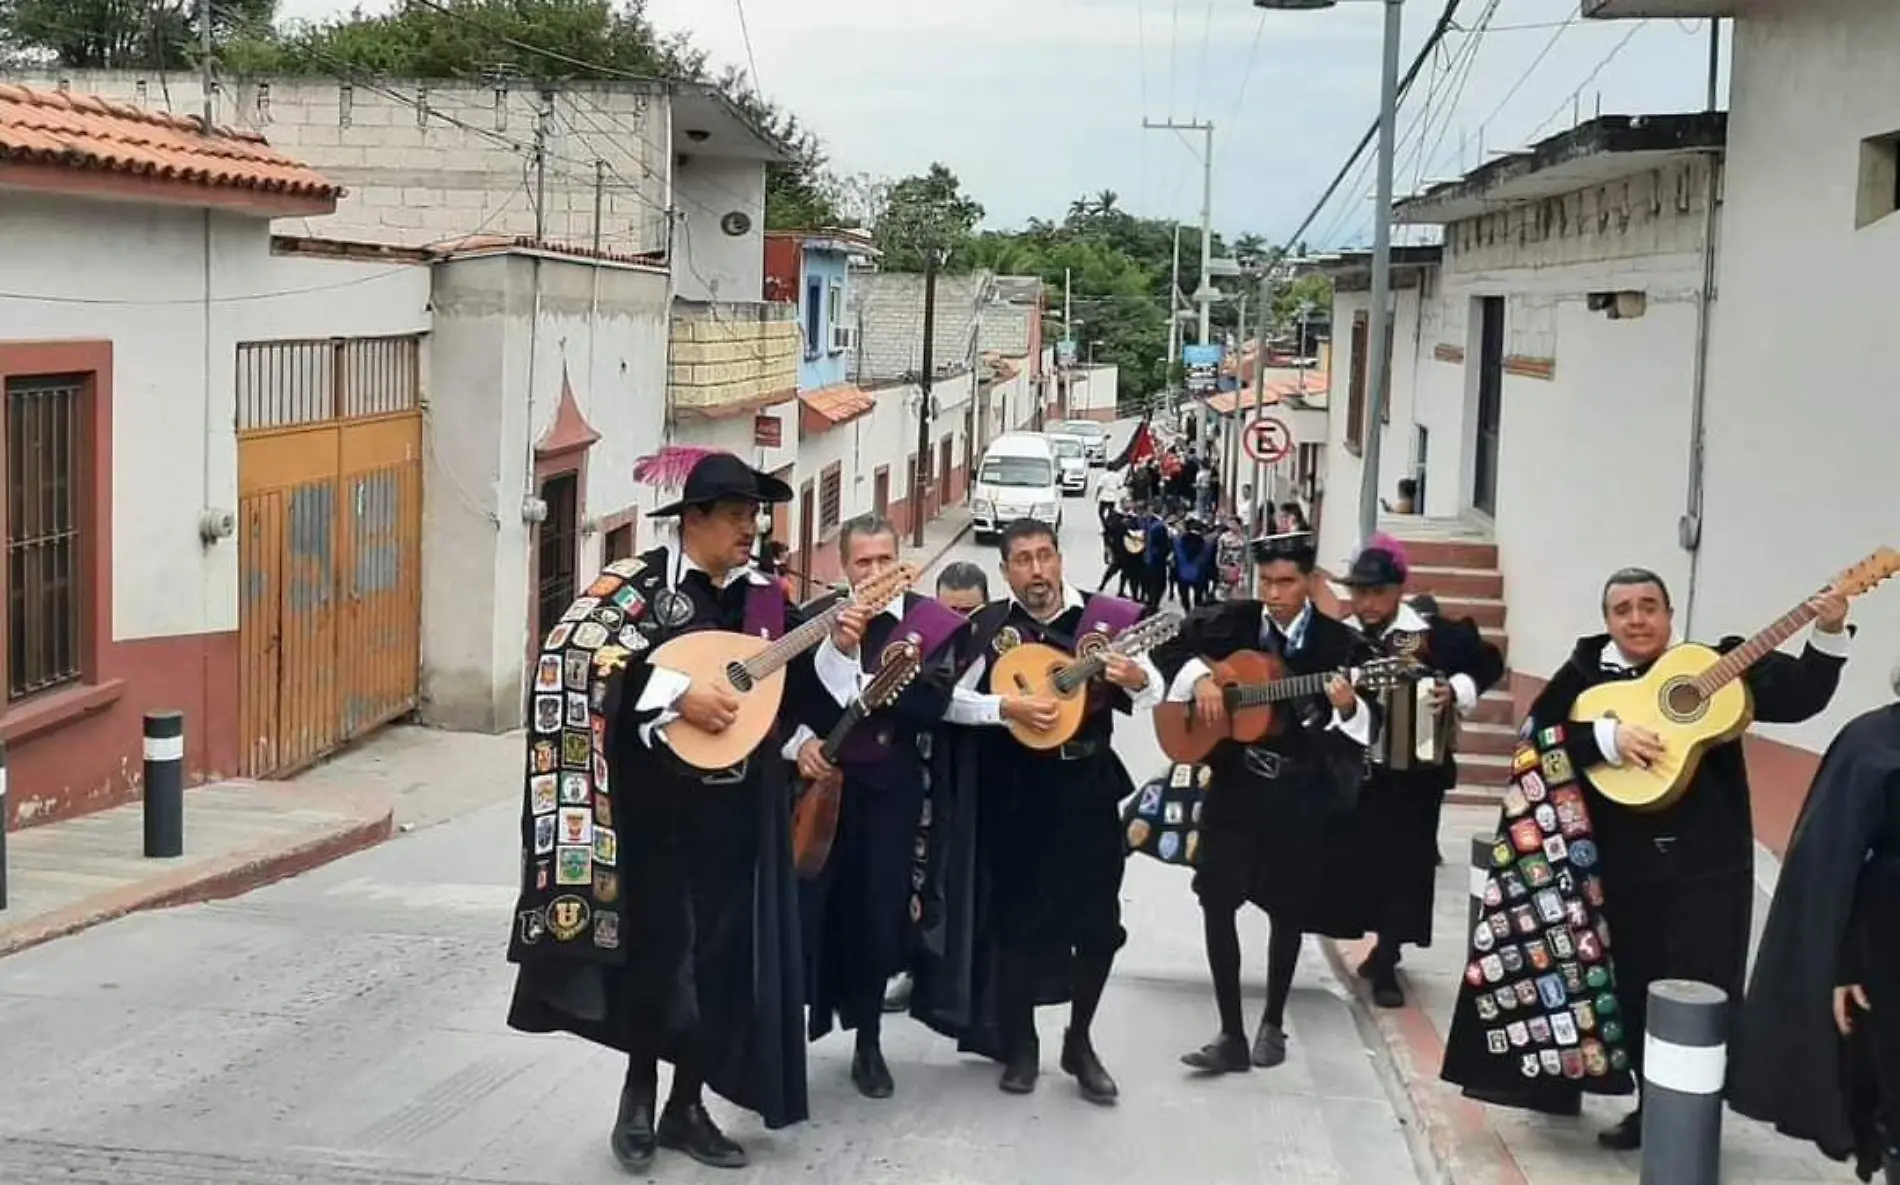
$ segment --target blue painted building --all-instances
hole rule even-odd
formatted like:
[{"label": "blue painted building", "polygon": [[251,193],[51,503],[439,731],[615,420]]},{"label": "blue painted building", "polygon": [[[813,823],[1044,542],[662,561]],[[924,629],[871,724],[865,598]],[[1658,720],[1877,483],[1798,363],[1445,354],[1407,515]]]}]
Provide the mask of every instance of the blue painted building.
[{"label": "blue painted building", "polygon": [[801,343],[798,390],[805,393],[848,384],[852,379],[858,329],[848,270],[851,260],[875,259],[878,253],[867,236],[855,230],[773,232],[766,236],[765,299],[797,304]]}]

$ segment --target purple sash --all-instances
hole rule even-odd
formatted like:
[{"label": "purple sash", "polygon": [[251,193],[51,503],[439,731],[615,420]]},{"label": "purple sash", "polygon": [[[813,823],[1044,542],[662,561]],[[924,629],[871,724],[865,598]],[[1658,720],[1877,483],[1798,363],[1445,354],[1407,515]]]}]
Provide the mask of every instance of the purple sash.
[{"label": "purple sash", "polygon": [[1077,635],[1078,639],[1092,633],[1100,633],[1112,639],[1139,620],[1144,607],[1138,602],[1098,593],[1088,600]]},{"label": "purple sash", "polygon": [[[882,666],[883,652],[901,641],[915,644],[921,660],[925,662],[960,630],[968,625],[967,619],[933,599],[925,598],[920,600],[909,609],[891,633],[880,653],[874,654],[865,646],[862,660],[867,672],[873,673]],[[841,759],[853,764],[875,764],[887,758],[894,736],[889,725],[866,720],[852,730],[841,747]]]},{"label": "purple sash", "polygon": [[744,632],[749,635],[775,641],[784,633],[787,605],[782,585],[776,579],[764,584],[748,583],[744,620]]}]

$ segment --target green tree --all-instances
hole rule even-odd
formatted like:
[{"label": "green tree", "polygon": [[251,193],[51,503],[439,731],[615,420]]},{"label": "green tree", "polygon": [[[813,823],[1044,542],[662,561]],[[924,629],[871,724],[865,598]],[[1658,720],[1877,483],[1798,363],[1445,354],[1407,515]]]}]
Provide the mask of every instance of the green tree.
[{"label": "green tree", "polygon": [[[26,64],[51,64],[74,69],[183,69],[196,67],[202,54],[198,4],[187,0],[0,0],[0,58]],[[275,0],[232,0],[211,7],[213,48],[221,48],[260,29],[268,29],[275,10]]]},{"label": "green tree", "polygon": [[933,163],[925,174],[905,178],[890,185],[875,213],[871,228],[876,245],[883,254],[882,267],[892,271],[923,271],[928,252],[939,252],[939,262],[946,270],[967,271],[973,266],[974,230],[985,214],[984,206],[963,192],[958,176],[941,163]]}]

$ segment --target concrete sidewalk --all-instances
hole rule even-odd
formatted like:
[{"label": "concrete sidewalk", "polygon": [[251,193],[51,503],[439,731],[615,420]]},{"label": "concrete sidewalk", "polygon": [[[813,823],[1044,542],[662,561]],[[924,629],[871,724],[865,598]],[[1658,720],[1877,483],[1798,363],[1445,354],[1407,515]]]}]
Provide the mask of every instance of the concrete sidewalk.
[{"label": "concrete sidewalk", "polygon": [[185,796],[185,856],[162,860],[143,858],[143,808],[137,803],[8,833],[8,908],[0,912],[0,957],[136,911],[231,897],[305,871],[380,842],[391,834],[393,819],[389,803],[377,795],[312,789],[298,785],[227,781],[188,790]]},{"label": "concrete sidewalk", "polygon": [[[1365,985],[1352,974],[1371,942],[1321,942],[1341,982],[1352,984],[1354,996],[1385,1043],[1443,1177],[1453,1185],[1630,1185],[1638,1180],[1641,1153],[1611,1153],[1597,1146],[1596,1133],[1622,1117],[1634,1100],[1586,1098],[1581,1119],[1561,1119],[1475,1104],[1439,1078],[1444,1042],[1466,962],[1465,936],[1469,898],[1469,836],[1494,832],[1499,817],[1496,807],[1446,806],[1439,842],[1445,861],[1437,876],[1434,944],[1430,949],[1406,948],[1400,974],[1408,997],[1406,1007],[1391,1011],[1372,1006]],[[1727,1185],[1790,1185],[1795,1182],[1855,1182],[1849,1167],[1829,1161],[1810,1145],[1780,1137],[1767,1127],[1729,1112],[1724,1115],[1723,1180]],[[1757,934],[1767,912],[1768,897],[1758,889],[1755,914]]]}]

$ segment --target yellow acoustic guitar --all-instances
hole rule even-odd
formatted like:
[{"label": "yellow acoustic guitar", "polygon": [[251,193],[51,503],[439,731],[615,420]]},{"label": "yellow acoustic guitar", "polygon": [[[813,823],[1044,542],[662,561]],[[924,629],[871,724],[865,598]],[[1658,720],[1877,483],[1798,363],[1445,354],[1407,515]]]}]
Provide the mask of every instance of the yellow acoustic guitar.
[{"label": "yellow acoustic guitar", "polygon": [[[1686,791],[1707,749],[1741,736],[1753,721],[1752,697],[1742,676],[1756,663],[1814,619],[1814,612],[1805,601],[1726,655],[1699,644],[1684,643],[1668,649],[1641,679],[1608,682],[1588,689],[1577,698],[1570,718],[1584,723],[1607,717],[1653,730],[1663,739],[1664,752],[1652,767],[1599,765],[1587,771],[1591,784],[1609,800],[1636,810],[1661,810],[1673,804]],[[1883,547],[1836,578],[1828,588],[1851,598],[1865,593],[1900,570],[1900,552]]]},{"label": "yellow acoustic guitar", "polygon": [[1175,636],[1184,621],[1181,616],[1173,614],[1142,619],[1123,630],[1110,642],[1103,642],[1099,634],[1083,639],[1081,656],[1072,656],[1046,643],[1023,643],[1006,650],[996,658],[989,682],[993,692],[1052,698],[1056,702],[1057,720],[1049,729],[1042,731],[1012,720],[1005,725],[1017,741],[1029,748],[1043,751],[1056,749],[1073,739],[1087,718],[1089,681],[1104,671],[1110,654],[1133,658]]}]

